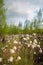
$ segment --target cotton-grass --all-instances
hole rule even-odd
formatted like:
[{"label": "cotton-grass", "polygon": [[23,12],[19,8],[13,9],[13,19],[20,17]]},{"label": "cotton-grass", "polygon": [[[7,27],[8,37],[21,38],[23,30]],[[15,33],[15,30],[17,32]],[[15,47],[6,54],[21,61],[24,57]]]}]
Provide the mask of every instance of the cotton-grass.
[{"label": "cotton-grass", "polygon": [[24,37],[23,40],[26,41],[27,41],[27,38]]},{"label": "cotton-grass", "polygon": [[7,64],[2,64],[5,65]]},{"label": "cotton-grass", "polygon": [[32,41],[30,39],[30,44],[32,44]]},{"label": "cotton-grass", "polygon": [[36,52],[33,53],[36,54]]},{"label": "cotton-grass", "polygon": [[34,42],[37,43],[37,41],[38,40],[34,39]]},{"label": "cotton-grass", "polygon": [[10,53],[15,53],[15,50],[14,49],[10,49]]},{"label": "cotton-grass", "polygon": [[18,43],[15,39],[13,43],[15,44],[19,44]]},{"label": "cotton-grass", "polygon": [[39,52],[42,53],[42,49],[40,48]]},{"label": "cotton-grass", "polygon": [[37,45],[38,48],[40,48],[40,45]]},{"label": "cotton-grass", "polygon": [[32,44],[28,44],[28,47],[32,46],[30,45]]},{"label": "cotton-grass", "polygon": [[12,48],[15,50],[17,50],[17,47],[15,46]]},{"label": "cotton-grass", "polygon": [[26,36],[27,40],[28,40],[31,38],[27,37]]},{"label": "cotton-grass", "polygon": [[9,62],[13,62],[14,58],[11,56],[8,60]]},{"label": "cotton-grass", "polygon": [[0,61],[1,63],[3,58],[1,57],[0,57]]},{"label": "cotton-grass", "polygon": [[36,33],[33,33],[34,36],[36,36]]},{"label": "cotton-grass", "polygon": [[21,60],[21,57],[19,55],[16,60],[17,61]]},{"label": "cotton-grass", "polygon": [[26,34],[27,37],[29,37],[29,34]]}]

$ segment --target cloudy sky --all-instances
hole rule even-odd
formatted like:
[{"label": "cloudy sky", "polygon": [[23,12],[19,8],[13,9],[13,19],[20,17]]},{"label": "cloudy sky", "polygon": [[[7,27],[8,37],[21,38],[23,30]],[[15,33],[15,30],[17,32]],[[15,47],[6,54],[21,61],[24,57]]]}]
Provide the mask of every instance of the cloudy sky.
[{"label": "cloudy sky", "polygon": [[19,21],[23,23],[26,19],[30,19],[31,20],[35,17],[37,12],[38,12],[40,8],[43,10],[43,0],[5,0],[5,5],[7,9],[7,13],[6,11],[7,15],[7,21],[9,25],[10,23],[13,24],[18,24]]}]

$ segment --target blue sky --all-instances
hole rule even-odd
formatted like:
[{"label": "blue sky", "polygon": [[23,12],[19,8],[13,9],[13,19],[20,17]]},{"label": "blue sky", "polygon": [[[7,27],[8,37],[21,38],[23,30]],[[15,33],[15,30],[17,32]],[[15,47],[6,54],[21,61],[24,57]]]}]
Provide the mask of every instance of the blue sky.
[{"label": "blue sky", "polygon": [[16,24],[17,25],[19,21],[23,23],[25,23],[23,22],[27,19],[31,20],[35,17],[37,12],[38,12],[40,8],[43,10],[43,0],[5,0],[5,6],[7,9],[6,16],[7,14],[7,23],[10,24],[11,23],[12,24]]}]

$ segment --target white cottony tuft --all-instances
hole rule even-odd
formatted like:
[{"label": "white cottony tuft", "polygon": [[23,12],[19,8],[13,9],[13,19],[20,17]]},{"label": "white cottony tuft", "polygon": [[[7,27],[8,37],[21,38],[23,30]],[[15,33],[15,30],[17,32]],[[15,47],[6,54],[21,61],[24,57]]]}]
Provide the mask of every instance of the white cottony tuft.
[{"label": "white cottony tuft", "polygon": [[2,57],[0,57],[0,62],[2,62]]},{"label": "white cottony tuft", "polygon": [[30,41],[30,45],[32,42],[33,41]]},{"label": "white cottony tuft", "polygon": [[2,64],[5,65],[7,64]]},{"label": "white cottony tuft", "polygon": [[40,45],[37,45],[38,48],[40,48]]},{"label": "white cottony tuft", "polygon": [[31,38],[27,37],[26,36],[27,40],[28,40]]},{"label": "white cottony tuft", "polygon": [[17,61],[21,60],[21,57],[19,55],[17,58]]},{"label": "white cottony tuft", "polygon": [[18,43],[21,44],[21,42]]},{"label": "white cottony tuft", "polygon": [[15,46],[12,48],[15,50],[17,50],[17,47]]},{"label": "white cottony tuft", "polygon": [[40,42],[39,43],[40,45]]},{"label": "white cottony tuft", "polygon": [[14,49],[10,49],[10,53],[15,53]]},{"label": "white cottony tuft", "polygon": [[28,44],[28,48],[29,47],[32,45]]},{"label": "white cottony tuft", "polygon": [[34,37],[36,34],[37,33],[33,33]]},{"label": "white cottony tuft", "polygon": [[36,52],[33,53],[36,54]]},{"label": "white cottony tuft", "polygon": [[18,42],[16,40],[12,43],[17,44]]},{"label": "white cottony tuft", "polygon": [[42,53],[42,49],[40,49],[39,52]]},{"label": "white cottony tuft", "polygon": [[26,34],[27,37],[29,37],[29,34]]},{"label": "white cottony tuft", "polygon": [[23,40],[27,41],[27,38],[23,38]]},{"label": "white cottony tuft", "polygon": [[8,61],[13,62],[13,59],[15,58],[11,57],[8,59]]},{"label": "white cottony tuft", "polygon": [[38,40],[34,39],[34,42],[37,43],[37,41]]}]

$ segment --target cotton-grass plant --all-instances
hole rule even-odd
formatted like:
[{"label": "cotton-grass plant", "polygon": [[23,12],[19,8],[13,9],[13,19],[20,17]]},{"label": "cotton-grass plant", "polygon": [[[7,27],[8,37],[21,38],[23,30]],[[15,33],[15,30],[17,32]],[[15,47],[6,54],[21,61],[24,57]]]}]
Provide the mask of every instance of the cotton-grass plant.
[{"label": "cotton-grass plant", "polygon": [[[37,48],[39,53],[42,53],[43,52],[41,47],[40,44],[41,44],[40,41],[37,40],[37,36],[36,33],[33,33],[32,35],[26,34],[26,35],[21,35],[22,39],[20,40],[20,38],[19,38],[19,41],[16,40],[15,39],[11,42],[11,40],[9,40],[9,42],[7,42],[7,44],[1,48],[3,55],[1,54],[2,56],[0,57],[0,63],[2,63],[4,65],[6,64],[7,65],[7,63],[13,63],[12,65],[15,64],[15,65],[18,64],[18,62],[20,62],[20,65],[22,65],[22,63],[25,63],[26,65],[29,65],[29,64],[32,65],[33,64],[33,56],[34,54],[37,54],[37,50],[35,50]],[[3,63],[3,58],[5,60],[4,63]],[[22,40],[22,42],[21,41]],[[1,53],[1,52],[0,52]],[[3,55],[4,55],[4,56]],[[7,56],[7,57],[6,57]]]}]

